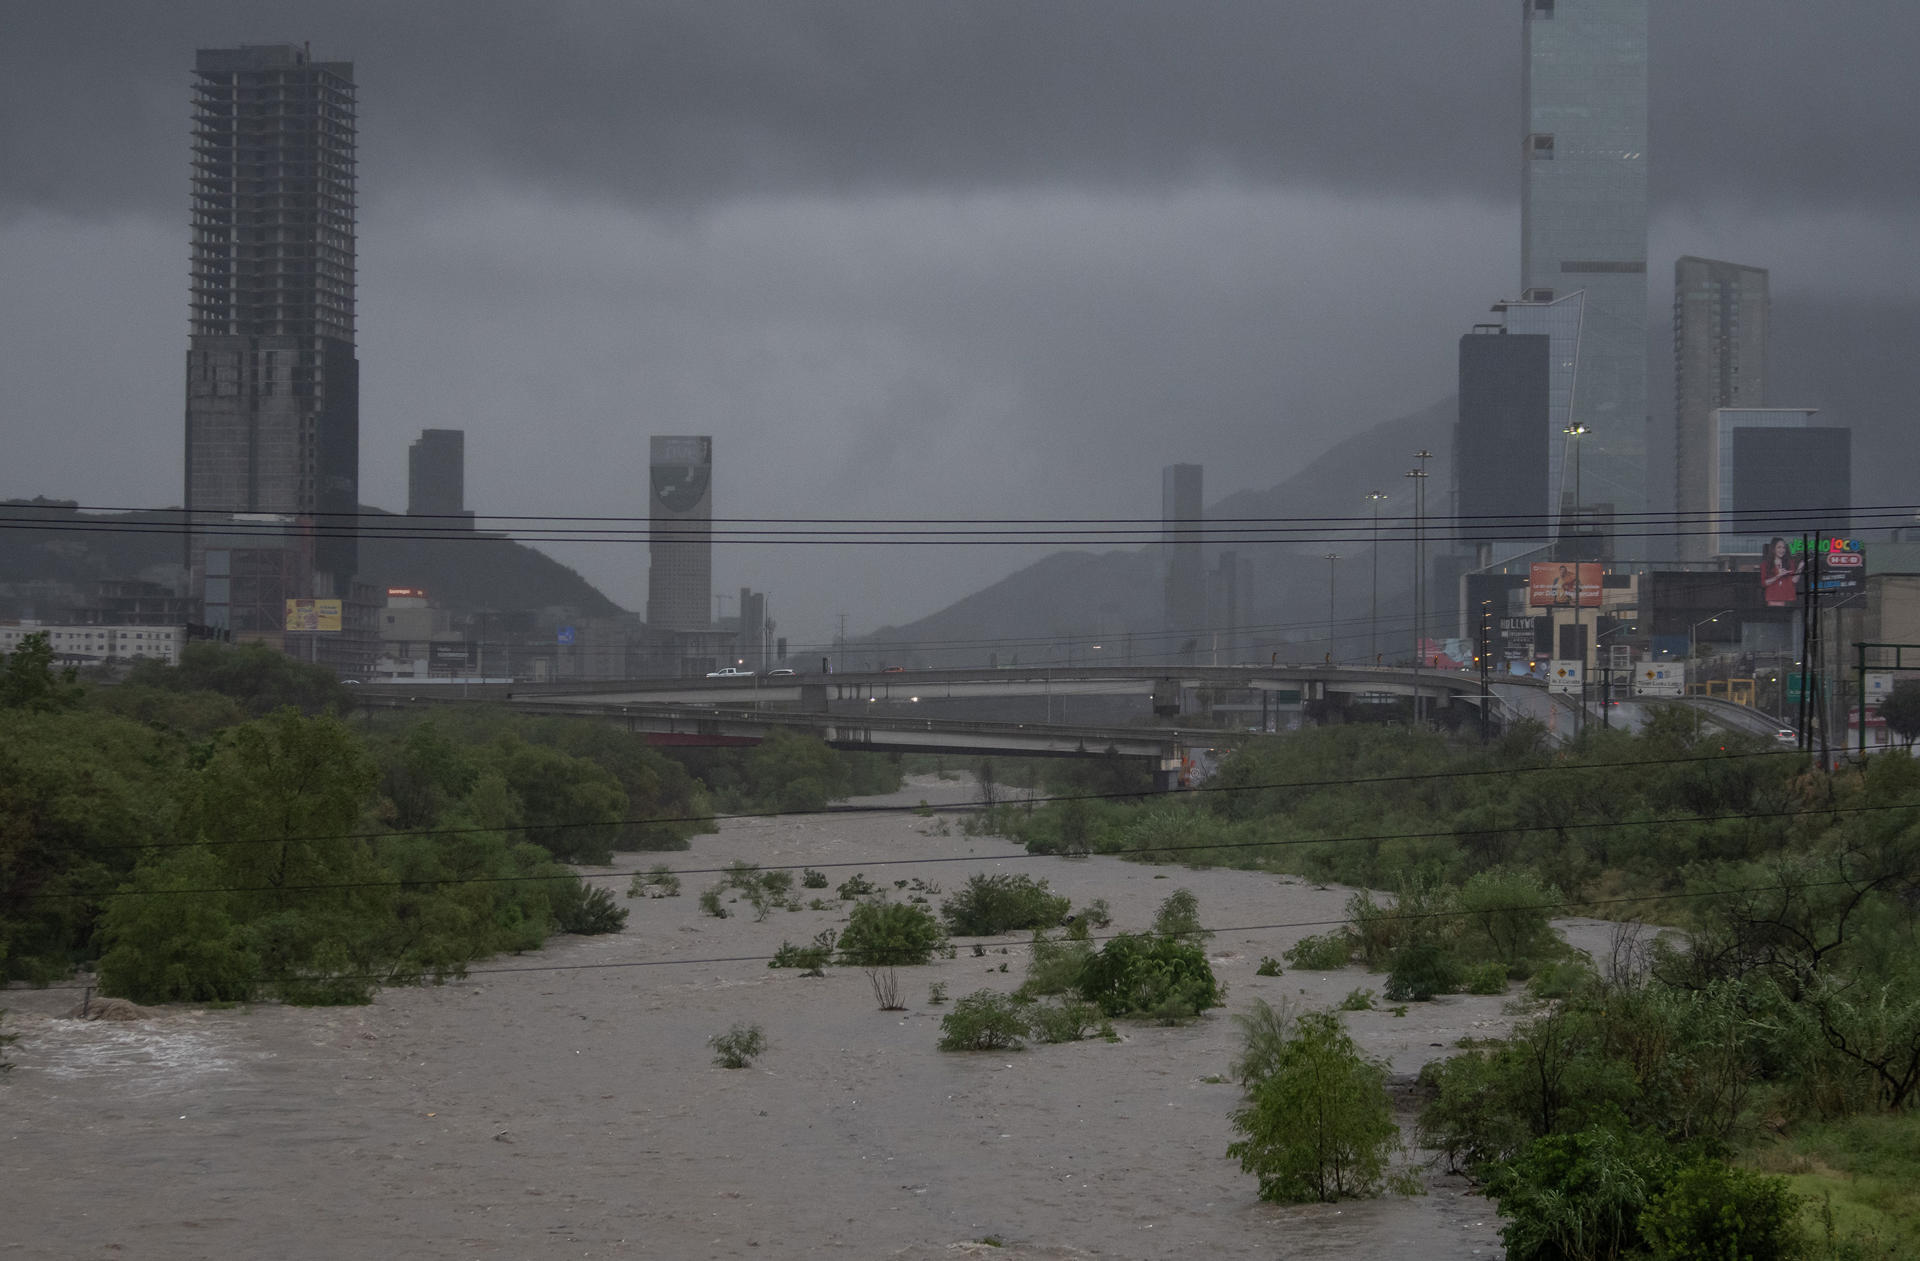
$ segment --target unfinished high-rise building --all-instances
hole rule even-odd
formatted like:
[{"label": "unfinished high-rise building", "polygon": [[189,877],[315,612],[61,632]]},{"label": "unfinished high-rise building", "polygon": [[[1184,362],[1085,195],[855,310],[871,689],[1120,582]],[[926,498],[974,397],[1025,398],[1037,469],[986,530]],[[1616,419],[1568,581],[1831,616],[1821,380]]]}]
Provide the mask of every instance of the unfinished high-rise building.
[{"label": "unfinished high-rise building", "polygon": [[[185,500],[189,524],[188,562],[195,574],[196,595],[215,606],[223,584],[207,590],[206,550],[246,547],[281,519],[286,528],[271,546],[299,559],[287,568],[285,598],[345,597],[358,560],[353,516],[358,510],[358,366],[355,351],[356,100],[351,62],[315,61],[302,45],[270,45],[198,51],[193,83],[191,323],[186,375]],[[255,613],[232,612],[234,630],[269,630],[236,622],[268,616],[276,600],[263,596]],[[236,513],[257,517],[236,525]]]},{"label": "unfinished high-rise building", "polygon": [[1676,448],[1675,493],[1680,559],[1691,561],[1709,560],[1716,546],[1709,522],[1719,507],[1710,489],[1718,472],[1712,453],[1719,447],[1716,409],[1757,409],[1766,406],[1766,367],[1770,308],[1768,271],[1761,268],[1685,255],[1675,263],[1673,314]]}]

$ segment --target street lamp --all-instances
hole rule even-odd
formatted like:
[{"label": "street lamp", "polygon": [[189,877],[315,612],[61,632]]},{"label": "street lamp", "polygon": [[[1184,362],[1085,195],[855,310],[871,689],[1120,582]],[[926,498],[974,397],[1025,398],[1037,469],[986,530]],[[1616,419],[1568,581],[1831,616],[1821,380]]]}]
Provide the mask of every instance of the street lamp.
[{"label": "street lamp", "polygon": [[1381,502],[1389,498],[1384,492],[1369,492],[1366,498],[1372,503],[1373,527],[1371,554],[1372,560],[1372,578],[1371,582],[1369,656],[1374,664],[1378,665],[1379,653],[1377,641],[1378,619],[1378,581],[1380,541],[1379,532],[1379,516]]},{"label": "street lamp", "polygon": [[1424,655],[1424,496],[1425,479],[1429,476],[1424,465],[1433,455],[1423,448],[1415,456],[1421,467],[1407,472],[1405,476],[1414,480],[1415,502],[1414,529],[1414,662],[1415,682],[1413,700],[1413,718],[1416,725],[1420,721],[1422,700],[1419,677]]},{"label": "street lamp", "polygon": [[1726,609],[1718,612],[1693,624],[1689,628],[1689,652],[1688,656],[1690,663],[1697,654],[1696,632],[1698,627],[1717,621],[1719,617],[1735,611],[1734,609]]}]

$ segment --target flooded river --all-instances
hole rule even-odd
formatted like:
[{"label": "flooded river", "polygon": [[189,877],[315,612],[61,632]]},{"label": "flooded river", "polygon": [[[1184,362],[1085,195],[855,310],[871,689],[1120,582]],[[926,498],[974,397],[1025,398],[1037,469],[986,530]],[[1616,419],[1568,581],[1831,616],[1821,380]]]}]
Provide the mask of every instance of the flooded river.
[{"label": "flooded river", "polygon": [[[77,992],[14,990],[4,994],[16,1068],[0,1086],[0,1257],[931,1257],[1488,1258],[1500,1255],[1492,1207],[1452,1179],[1428,1177],[1428,1195],[1305,1207],[1266,1206],[1226,1151],[1239,1088],[1220,1082],[1236,1049],[1230,1015],[1257,997],[1323,1006],[1384,979],[1350,971],[1256,977],[1257,962],[1339,917],[1346,893],[1252,873],[1029,858],[1014,846],[903,813],[728,822],[685,854],[628,856],[627,867],[719,868],[732,861],[822,866],[836,884],[857,869],[881,885],[916,877],[954,891],[975,871],[1030,872],[1080,904],[1107,898],[1119,929],[1145,929],[1165,895],[1182,886],[1196,893],[1229,1007],[1184,1028],[1122,1025],[1123,1038],[992,1054],[944,1054],[934,1048],[943,1008],[926,1001],[935,980],[953,995],[1018,986],[1026,964],[1016,938],[898,974],[908,1011],[881,1012],[860,970],[832,968],[823,980],[763,964],[784,939],[803,945],[845,910],[702,915],[696,896],[720,877],[689,873],[680,898],[634,900],[622,934],[557,940],[537,954],[494,960],[447,987],[385,991],[365,1008],[169,1009],[154,1019],[119,1023],[65,1019]],[[1345,1016],[1362,1045],[1406,1073],[1465,1038],[1505,1027],[1499,999],[1463,997]],[[706,1039],[746,1020],[765,1028],[769,1048],[746,1070],[716,1068]],[[921,778],[890,801],[962,800],[971,785]]]}]

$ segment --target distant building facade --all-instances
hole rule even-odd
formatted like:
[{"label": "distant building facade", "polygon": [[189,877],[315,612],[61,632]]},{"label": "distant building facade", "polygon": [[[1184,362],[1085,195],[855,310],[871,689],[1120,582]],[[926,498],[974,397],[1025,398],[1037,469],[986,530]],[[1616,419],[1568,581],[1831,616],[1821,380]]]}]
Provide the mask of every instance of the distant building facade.
[{"label": "distant building facade", "polygon": [[1715,428],[1713,471],[1710,487],[1716,508],[1713,554],[1718,557],[1741,558],[1761,555],[1770,538],[1808,533],[1847,534],[1851,527],[1851,435],[1847,427],[1814,425],[1815,409],[1775,408],[1721,408],[1712,412]]},{"label": "distant building facade", "polygon": [[712,624],[712,438],[707,436],[655,436],[650,439],[649,558],[647,623],[652,630],[708,630]]},{"label": "distant building facade", "polygon": [[199,50],[194,64],[190,342],[186,360],[185,499],[189,527],[187,559],[197,598],[203,593],[206,531],[235,514],[273,514],[289,518],[310,537],[299,587],[279,593],[287,598],[346,597],[358,564],[354,519],[359,499],[358,365],[355,353],[356,92],[351,63],[314,61],[301,46],[278,45]]},{"label": "distant building facade", "polygon": [[473,515],[464,507],[464,431],[455,429],[424,429],[409,448],[408,471],[408,515],[431,518],[431,527],[471,528]]},{"label": "distant building facade", "polygon": [[[1582,501],[1633,514],[1647,509],[1647,127],[1648,0],[1523,0],[1524,13],[1521,297],[1548,302],[1579,290],[1585,294],[1570,422],[1586,427],[1581,454]],[[1553,485],[1564,504],[1571,502],[1562,478]]]},{"label": "distant building facade", "polygon": [[1455,508],[1458,533],[1484,564],[1530,546],[1547,534],[1549,526],[1549,457],[1556,444],[1549,439],[1552,391],[1552,338],[1546,333],[1515,333],[1500,325],[1482,325],[1460,339],[1458,363],[1458,415],[1454,437]]},{"label": "distant building facade", "polygon": [[1717,506],[1710,493],[1716,434],[1715,409],[1765,407],[1769,315],[1769,273],[1763,268],[1688,256],[1675,261],[1673,323],[1676,440],[1675,491],[1681,561],[1704,561],[1714,549],[1708,523]]},{"label": "distant building facade", "polygon": [[1207,627],[1207,581],[1203,553],[1203,467],[1196,464],[1173,464],[1162,469],[1162,511],[1163,627],[1168,633],[1167,658],[1186,661],[1201,646],[1190,641]]},{"label": "distant building facade", "polygon": [[47,636],[55,661],[63,665],[87,665],[146,658],[177,665],[180,650],[189,639],[186,624],[92,625],[17,623],[0,625],[0,657],[17,650],[23,639],[40,633]]}]

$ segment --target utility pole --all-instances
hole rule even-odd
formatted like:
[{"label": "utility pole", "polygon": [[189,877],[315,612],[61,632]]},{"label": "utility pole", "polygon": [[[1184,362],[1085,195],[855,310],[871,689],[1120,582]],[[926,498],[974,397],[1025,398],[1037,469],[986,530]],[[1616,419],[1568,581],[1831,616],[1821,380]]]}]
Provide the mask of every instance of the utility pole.
[{"label": "utility pole", "polygon": [[1421,467],[1406,473],[1406,477],[1414,479],[1415,504],[1414,521],[1414,660],[1415,680],[1413,718],[1417,724],[1421,718],[1422,695],[1419,678],[1423,666],[1424,650],[1425,577],[1424,570],[1424,519],[1425,481],[1428,476],[1426,464],[1433,454],[1423,448],[1414,455]]},{"label": "utility pole", "polygon": [[1378,624],[1378,587],[1380,539],[1379,530],[1380,503],[1389,497],[1384,492],[1369,492],[1366,498],[1371,502],[1373,519],[1371,562],[1372,575],[1371,580],[1370,613],[1369,658],[1376,666],[1379,662],[1379,652],[1377,640]]},{"label": "utility pole", "polygon": [[1324,557],[1329,563],[1329,608],[1328,631],[1328,650],[1329,660],[1333,657],[1336,645],[1335,585],[1336,563],[1343,557],[1339,554],[1328,552]]},{"label": "utility pole", "polygon": [[1489,662],[1491,645],[1490,638],[1490,611],[1491,601],[1483,600],[1481,606],[1478,658],[1481,691],[1480,720],[1481,743],[1485,746],[1489,741],[1489,715],[1490,705]]},{"label": "utility pole", "polygon": [[[1580,703],[1577,710],[1578,730],[1583,731],[1586,719],[1587,699],[1587,659],[1589,654],[1584,634],[1583,610],[1584,604],[1584,585],[1580,578],[1582,562],[1577,554],[1574,558],[1574,598],[1576,639],[1582,655],[1580,666]],[[1586,425],[1576,422],[1565,427],[1563,431],[1572,442],[1574,461],[1574,493],[1572,523],[1562,530],[1563,541],[1567,532],[1578,530],[1581,513],[1580,463],[1581,437],[1589,431]]]},{"label": "utility pole", "polygon": [[836,663],[836,670],[844,673],[845,667],[846,627],[847,615],[844,611],[838,614],[839,624],[839,632],[837,640],[838,659]]}]

